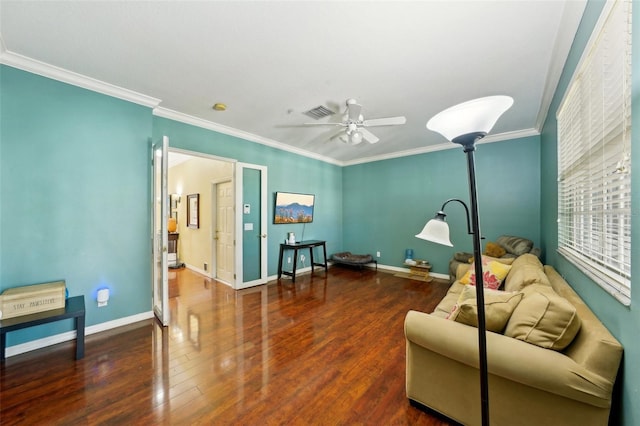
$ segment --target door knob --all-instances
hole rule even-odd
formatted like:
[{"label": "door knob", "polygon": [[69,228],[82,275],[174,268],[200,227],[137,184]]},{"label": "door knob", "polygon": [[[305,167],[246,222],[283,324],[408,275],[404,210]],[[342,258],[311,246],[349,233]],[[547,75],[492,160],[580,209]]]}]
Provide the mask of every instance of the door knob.
[{"label": "door knob", "polygon": [[267,236],[267,234],[260,234],[259,237],[264,238],[268,237]]}]

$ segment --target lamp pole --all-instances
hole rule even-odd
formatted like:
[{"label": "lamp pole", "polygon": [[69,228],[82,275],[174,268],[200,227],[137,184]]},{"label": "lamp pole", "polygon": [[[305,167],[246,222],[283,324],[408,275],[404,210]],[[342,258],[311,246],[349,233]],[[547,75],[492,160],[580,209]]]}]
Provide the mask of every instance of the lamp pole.
[{"label": "lamp pole", "polygon": [[468,174],[471,208],[471,221],[473,236],[473,248],[476,284],[476,297],[477,301],[479,364],[482,420],[482,426],[489,426],[488,379],[488,369],[487,354],[485,309],[484,298],[484,289],[481,252],[481,234],[479,220],[479,212],[477,200],[477,190],[475,172],[475,161],[474,157],[475,147],[475,142],[485,136],[485,133],[473,133],[456,137],[452,142],[461,144],[467,156]]},{"label": "lamp pole", "polygon": [[[481,250],[481,231],[480,231],[474,156],[476,142],[487,135],[501,115],[513,105],[513,98],[506,96],[491,96],[462,103],[449,108],[441,112],[429,120],[427,128],[440,133],[452,142],[462,145],[467,158],[469,187],[471,203],[471,219],[473,235],[473,248],[476,283],[479,363],[482,421],[483,426],[489,426],[488,379],[488,373],[484,292]],[[427,239],[422,233],[416,236]],[[452,245],[447,237],[447,245]],[[428,223],[423,232],[427,229]]]}]

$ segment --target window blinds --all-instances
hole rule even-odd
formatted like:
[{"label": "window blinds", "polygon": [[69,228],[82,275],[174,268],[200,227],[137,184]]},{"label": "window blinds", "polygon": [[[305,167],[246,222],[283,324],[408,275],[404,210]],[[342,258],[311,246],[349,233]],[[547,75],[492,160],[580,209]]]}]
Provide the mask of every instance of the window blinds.
[{"label": "window blinds", "polygon": [[558,136],[558,251],[624,304],[630,304],[631,252],[631,18],[631,1],[607,2],[598,28],[594,33],[557,114]]}]

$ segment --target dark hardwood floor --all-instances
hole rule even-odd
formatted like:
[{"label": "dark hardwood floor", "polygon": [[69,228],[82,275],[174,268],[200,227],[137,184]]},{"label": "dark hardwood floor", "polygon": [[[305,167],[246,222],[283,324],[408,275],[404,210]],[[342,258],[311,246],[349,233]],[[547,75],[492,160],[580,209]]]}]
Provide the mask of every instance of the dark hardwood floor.
[{"label": "dark hardwood floor", "polygon": [[68,342],[8,358],[0,367],[0,421],[1,425],[44,424],[92,425],[96,424],[189,425],[193,424],[272,425],[290,424],[311,425],[446,425],[450,424],[410,405],[405,394],[405,344],[403,330],[404,316],[409,309],[431,311],[445,294],[449,284],[436,281],[429,283],[396,277],[388,272],[334,267],[327,272],[317,270],[314,275],[298,275],[295,285],[289,278],[240,292],[186,269],[170,271],[171,324],[164,329],[153,319],[86,337],[85,359],[74,361],[74,342]]}]

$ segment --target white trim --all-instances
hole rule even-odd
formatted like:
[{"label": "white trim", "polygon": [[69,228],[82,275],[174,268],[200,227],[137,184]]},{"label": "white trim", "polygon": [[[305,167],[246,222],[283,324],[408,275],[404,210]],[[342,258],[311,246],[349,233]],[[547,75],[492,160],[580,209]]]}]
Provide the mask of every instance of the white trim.
[{"label": "white trim", "polygon": [[341,165],[341,162],[332,158],[313,153],[279,142],[237,129],[206,120],[176,111],[161,107],[156,107],[153,111],[153,115],[169,119],[224,134],[240,138],[241,139],[289,152],[335,165]]},{"label": "white trim", "polygon": [[188,269],[198,273],[208,278],[211,278],[210,274],[206,271],[204,269],[198,268],[192,265],[188,264],[185,263],[185,267]]},{"label": "white trim", "polygon": [[[578,28],[588,1],[583,0],[566,1],[563,8],[563,15],[561,19],[561,24],[558,28],[553,49],[552,56],[546,78],[539,111],[536,122],[536,129],[542,129],[547,118],[553,98],[564,69],[565,63],[574,40],[575,30]],[[570,37],[565,36],[567,31],[574,33]]]},{"label": "white trim", "polygon": [[[457,148],[460,148],[460,145],[448,142],[446,143],[392,153],[370,157],[366,157],[349,161],[341,162],[340,166],[348,166],[392,159],[410,156],[445,150]],[[508,132],[487,136],[478,142],[477,145],[489,143],[499,142],[507,140],[511,140],[540,135],[540,131],[532,128],[523,130]]]},{"label": "white trim", "polygon": [[[250,133],[159,106],[162,100],[123,88],[39,61],[6,50],[3,40],[0,36],[0,63],[9,66],[69,84],[152,108],[152,114],[156,116],[169,119],[213,131],[274,148],[342,167],[347,166],[403,157],[455,148],[457,145],[448,143],[398,152],[384,155],[363,158],[352,160],[342,161],[314,153]],[[541,134],[539,130],[532,129],[487,136],[481,143],[488,143]],[[192,155],[197,155],[193,152],[183,151]],[[181,152],[178,148],[173,150]]]},{"label": "white trim", "polygon": [[126,89],[61,68],[0,48],[0,63],[15,68],[76,86],[134,103],[148,107],[153,108],[160,104],[161,100],[130,90]]},{"label": "white trim", "polygon": [[581,69],[583,64],[587,59],[591,52],[591,48],[595,43],[596,39],[599,37],[602,30],[612,9],[615,5],[617,1],[606,1],[601,12],[597,22],[593,29],[590,37],[586,44],[579,61],[574,69],[571,79],[567,85],[561,101],[556,111],[556,118],[558,117],[558,113],[563,109],[563,106],[573,84],[580,74],[579,70]]},{"label": "white trim", "polygon": [[[68,341],[75,340],[77,332],[75,330],[58,334],[16,345],[11,346],[6,348],[6,357],[8,357],[32,351]],[[146,312],[110,321],[105,322],[91,326],[85,328],[85,336],[109,330],[153,318],[154,316],[151,310]]]}]

